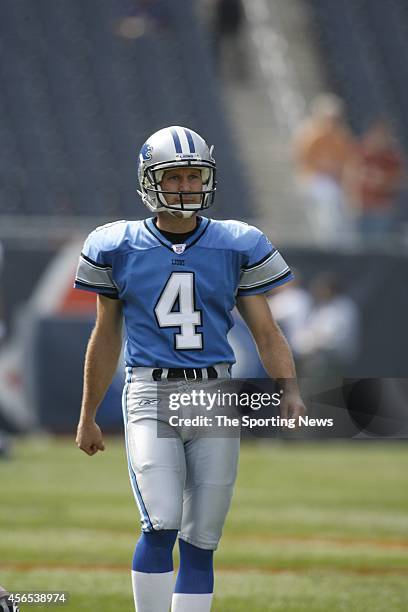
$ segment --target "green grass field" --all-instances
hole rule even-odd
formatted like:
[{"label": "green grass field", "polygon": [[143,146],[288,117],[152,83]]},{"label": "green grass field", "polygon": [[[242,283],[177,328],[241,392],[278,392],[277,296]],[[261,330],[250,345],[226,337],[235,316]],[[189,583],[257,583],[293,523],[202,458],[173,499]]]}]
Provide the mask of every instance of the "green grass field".
[{"label": "green grass field", "polygon": [[[408,445],[394,441],[389,443],[332,443],[310,444],[298,442],[243,446],[235,495],[219,550],[216,554],[216,593],[213,612],[294,612],[407,611],[408,605]],[[131,559],[139,528],[138,513],[131,493],[121,438],[107,439],[107,451],[91,458],[78,451],[71,440],[42,438],[18,441],[11,461],[0,461],[1,502],[0,507],[0,584],[16,591],[60,590],[69,592],[69,603],[55,609],[83,612],[127,612],[133,610],[129,572]],[[20,610],[53,610],[48,606],[26,606]]]}]

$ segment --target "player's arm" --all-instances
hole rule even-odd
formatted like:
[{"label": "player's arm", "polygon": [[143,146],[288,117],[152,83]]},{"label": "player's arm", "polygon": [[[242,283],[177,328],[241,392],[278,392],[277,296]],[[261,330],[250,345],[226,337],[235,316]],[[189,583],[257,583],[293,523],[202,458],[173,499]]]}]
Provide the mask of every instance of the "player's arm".
[{"label": "player's arm", "polygon": [[279,383],[284,392],[280,407],[282,417],[296,418],[305,413],[305,408],[298,389],[295,367],[291,351],[287,342],[278,325],[274,320],[264,294],[258,294],[237,298],[237,306],[239,311],[254,337],[261,360],[268,374]]},{"label": "player's arm", "polygon": [[90,455],[94,454],[99,450],[104,450],[104,446],[101,431],[95,420],[97,410],[115,374],[122,345],[122,305],[121,301],[97,295],[97,312],[96,323],[91,335],[86,352],[84,370],[84,382],[82,403],[80,419],[78,425],[76,442],[80,449]]}]

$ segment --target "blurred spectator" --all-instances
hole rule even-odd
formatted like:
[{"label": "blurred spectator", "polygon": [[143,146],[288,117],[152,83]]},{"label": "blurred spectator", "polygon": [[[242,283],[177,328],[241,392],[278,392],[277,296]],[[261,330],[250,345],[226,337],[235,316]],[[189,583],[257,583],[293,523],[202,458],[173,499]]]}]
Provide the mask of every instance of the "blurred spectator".
[{"label": "blurred spectator", "polygon": [[242,45],[242,34],[244,18],[244,13],[241,0],[213,0],[214,4],[213,11],[215,57],[217,65],[220,71],[226,71],[229,75],[240,79],[245,77],[245,56]]},{"label": "blurred spectator", "polygon": [[[3,300],[2,291],[3,283],[1,283],[2,274],[4,258],[4,251],[1,241],[0,243],[0,351],[1,349],[2,342],[5,336],[6,328],[5,323],[3,319]],[[4,458],[9,456],[10,450],[10,443],[9,438],[6,433],[2,429],[2,425],[1,404],[0,407],[0,458]]]},{"label": "blurred spectator", "polygon": [[403,176],[404,161],[402,153],[395,140],[390,124],[385,119],[377,119],[369,128],[362,138],[360,145],[346,167],[345,178],[345,184],[348,195],[358,214],[358,226],[361,234],[368,238],[380,237],[395,231],[396,211],[396,202]]},{"label": "blurred spectator", "polygon": [[268,296],[268,303],[274,318],[281,328],[292,350],[295,360],[298,356],[297,345],[297,338],[304,329],[312,307],[312,299],[310,293],[299,284],[297,273],[294,281],[277,288]]},{"label": "blurred spectator", "polygon": [[[0,429],[0,459],[6,459],[10,458],[11,448],[10,437],[4,432]],[[1,606],[0,609],[1,611]]]},{"label": "blurred spectator", "polygon": [[300,371],[303,376],[320,377],[343,376],[356,357],[359,346],[360,325],[358,309],[353,299],[344,292],[337,278],[331,275],[321,275],[311,284],[311,293],[314,304],[302,330],[297,334],[296,345],[298,353],[301,357]]},{"label": "blurred spectator", "polygon": [[4,262],[4,249],[2,244],[0,241],[0,347],[6,334],[6,327],[4,319],[4,307],[2,289],[3,288],[2,277]]},{"label": "blurred spectator", "polygon": [[351,230],[351,221],[343,191],[342,182],[343,171],[346,163],[354,153],[355,141],[345,121],[343,103],[339,98],[332,94],[322,94],[316,98],[312,106],[311,116],[304,121],[294,139],[294,153],[301,190],[307,200],[308,212],[311,218],[311,223],[318,241],[328,243],[346,240]]},{"label": "blurred spectator", "polygon": [[165,3],[155,0],[135,0],[134,5],[133,14],[120,18],[116,25],[116,33],[124,38],[135,39],[155,31],[163,31],[167,30],[170,24],[170,15]]}]

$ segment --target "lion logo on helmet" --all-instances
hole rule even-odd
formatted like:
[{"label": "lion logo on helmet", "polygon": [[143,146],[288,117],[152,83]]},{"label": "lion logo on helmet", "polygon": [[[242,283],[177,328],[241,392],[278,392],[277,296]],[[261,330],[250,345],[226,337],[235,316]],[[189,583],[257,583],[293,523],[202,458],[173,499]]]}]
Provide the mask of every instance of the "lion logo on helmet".
[{"label": "lion logo on helmet", "polygon": [[145,143],[142,148],[140,154],[144,162],[145,161],[149,161],[152,159],[152,155],[153,149],[151,145],[152,144]]}]

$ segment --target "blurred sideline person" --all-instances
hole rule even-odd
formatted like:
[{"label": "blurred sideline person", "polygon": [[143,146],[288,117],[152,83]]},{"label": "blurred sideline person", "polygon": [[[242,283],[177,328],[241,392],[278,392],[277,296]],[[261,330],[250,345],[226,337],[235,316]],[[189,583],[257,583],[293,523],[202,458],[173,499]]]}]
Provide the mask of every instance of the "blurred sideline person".
[{"label": "blurred sideline person", "polygon": [[[0,286],[0,350],[3,341],[6,335],[6,326],[4,318],[4,305],[2,289],[4,285],[1,281]],[[0,241],[0,281],[2,280],[4,265],[4,248],[2,243]]]},{"label": "blurred sideline person", "polygon": [[390,124],[384,119],[378,119],[372,123],[362,138],[352,157],[346,165],[345,177],[345,184],[348,196],[357,214],[357,224],[361,237],[369,239],[378,239],[396,232],[396,207],[398,194],[401,189],[404,170],[404,158],[393,134]]},{"label": "blurred sideline person", "polygon": [[295,136],[293,144],[294,154],[299,185],[317,242],[330,244],[349,241],[352,229],[352,223],[343,190],[343,174],[346,163],[354,153],[355,141],[345,121],[343,102],[332,94],[322,94],[316,98],[312,105],[311,114],[303,123]]},{"label": "blurred sideline person", "polygon": [[299,353],[297,349],[297,339],[304,329],[312,308],[313,301],[309,291],[300,285],[298,275],[296,272],[296,278],[289,284],[276,288],[268,297],[268,303],[273,316],[287,339],[296,361]]},{"label": "blurred sideline person", "polygon": [[[289,346],[272,318],[264,293],[292,278],[288,266],[263,233],[256,228],[237,221],[216,221],[199,215],[213,204],[216,186],[216,166],[212,151],[199,134],[187,128],[173,126],[156,132],[143,145],[139,159],[139,181],[142,200],[155,216],[143,221],[121,221],[98,228],[86,240],[76,276],[76,287],[97,292],[97,320],[88,347],[85,360],[83,401],[77,435],[77,445],[90,456],[104,448],[101,431],[95,421],[97,409],[112,379],[122,346],[122,316],[125,321],[127,338],[125,352],[127,380],[123,396],[124,419],[130,478],[141,516],[142,534],[136,546],[132,566],[132,581],[136,612],[168,612],[170,605],[173,612],[208,612],[211,607],[213,588],[213,552],[217,547],[229,507],[236,475],[239,447],[239,438],[191,436],[191,428],[172,428],[168,422],[160,422],[169,437],[157,437],[157,420],[160,414],[157,399],[158,385],[163,382],[170,393],[176,392],[189,381],[228,378],[235,358],[226,336],[232,324],[231,312],[235,303],[253,335],[266,370],[284,389],[280,413],[295,419],[305,411],[298,391],[293,361]],[[174,588],[172,550],[179,536],[180,567]]]},{"label": "blurred sideline person", "polygon": [[[2,429],[2,408],[0,404],[0,458],[4,458],[9,456],[10,450],[10,441],[7,435]],[[3,283],[0,283],[0,352],[6,333],[6,328],[5,323],[3,319],[3,305],[2,292]],[[0,241],[0,281],[2,278],[3,267],[4,261],[4,249],[2,244]],[[3,426],[4,428],[4,421]]]},{"label": "blurred sideline person", "polygon": [[356,358],[359,347],[360,325],[358,308],[353,299],[345,293],[338,278],[332,274],[323,274],[315,279],[311,286],[311,293],[314,303],[302,329],[298,331],[295,341],[296,348],[300,358],[299,369],[303,377],[316,377],[330,379],[344,376]]},{"label": "blurred sideline person", "polygon": [[116,21],[114,30],[117,35],[130,39],[136,39],[146,35],[167,33],[171,26],[171,21],[166,4],[157,0],[135,0],[129,6],[130,14],[121,17]]}]

